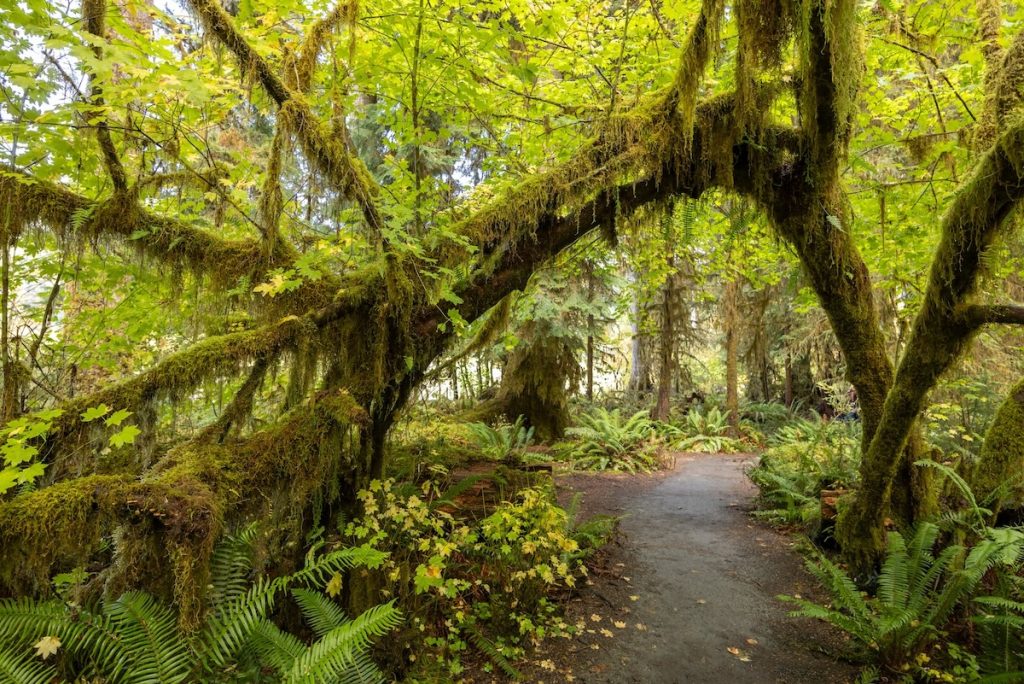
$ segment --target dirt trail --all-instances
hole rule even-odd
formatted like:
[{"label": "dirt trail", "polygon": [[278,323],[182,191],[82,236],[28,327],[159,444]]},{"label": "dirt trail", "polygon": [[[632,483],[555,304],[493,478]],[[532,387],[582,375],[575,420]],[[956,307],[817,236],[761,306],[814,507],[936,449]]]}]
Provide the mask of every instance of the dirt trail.
[{"label": "dirt trail", "polygon": [[572,640],[556,640],[528,666],[528,679],[537,682],[575,681],[598,684],[655,683],[697,683],[846,682],[855,672],[824,653],[837,651],[841,644],[837,635],[818,622],[787,618],[787,606],[776,599],[777,594],[814,594],[814,586],[789,538],[754,521],[748,514],[755,491],[743,472],[754,456],[680,454],[672,471],[651,477],[592,475],[574,475],[558,480],[564,495],[578,490],[584,496],[584,512],[622,515],[622,539],[605,557],[588,590],[569,606],[569,618],[587,623],[587,631]]}]

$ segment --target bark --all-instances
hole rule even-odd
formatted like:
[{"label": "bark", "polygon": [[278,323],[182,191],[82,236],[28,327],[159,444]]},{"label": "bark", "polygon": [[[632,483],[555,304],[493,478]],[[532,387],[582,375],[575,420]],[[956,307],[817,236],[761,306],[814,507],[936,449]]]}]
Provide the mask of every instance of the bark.
[{"label": "bark", "polygon": [[734,278],[726,282],[723,295],[723,322],[725,330],[726,370],[726,407],[729,425],[729,436],[735,439],[740,437],[739,426],[738,369],[738,355],[739,341],[738,316],[739,282]]},{"label": "bark", "polygon": [[663,287],[661,309],[661,327],[659,337],[659,367],[656,403],[652,411],[652,418],[656,420],[667,421],[669,417],[671,405],[671,394],[674,364],[676,336],[674,314],[677,279],[674,272],[674,257],[670,255],[668,259],[669,265],[669,274]]}]

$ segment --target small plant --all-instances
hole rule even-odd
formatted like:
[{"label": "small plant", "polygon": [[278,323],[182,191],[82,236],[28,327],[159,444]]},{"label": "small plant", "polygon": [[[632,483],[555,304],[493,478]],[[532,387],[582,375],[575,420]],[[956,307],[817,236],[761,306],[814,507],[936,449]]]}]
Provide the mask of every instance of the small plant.
[{"label": "small plant", "polygon": [[935,552],[939,529],[934,523],[922,523],[906,538],[898,532],[889,532],[886,555],[878,580],[878,595],[872,598],[861,592],[847,573],[823,556],[808,561],[807,566],[831,595],[831,604],[820,605],[807,600],[784,596],[778,598],[801,606],[792,615],[823,619],[850,635],[861,649],[860,655],[867,660],[875,660],[882,667],[897,672],[917,654],[922,653],[938,640],[955,609],[968,601],[984,575],[1008,553],[1019,553],[1019,541],[998,533],[990,535],[969,549],[951,544]]},{"label": "small plant", "polygon": [[525,425],[525,420],[524,416],[519,416],[513,424],[504,423],[493,427],[481,422],[471,423],[467,425],[472,440],[484,455],[493,460],[509,460],[521,456],[530,445],[533,439],[534,429]]},{"label": "small plant", "polygon": [[463,520],[448,512],[443,504],[451,495],[429,480],[418,490],[409,491],[389,480],[375,481],[358,494],[364,513],[346,525],[345,534],[358,543],[368,543],[390,553],[380,569],[388,595],[396,597],[399,605],[410,607],[411,622],[421,636],[423,655],[416,659],[416,674],[429,681],[455,681],[462,672],[462,655],[469,647],[484,653],[495,667],[514,677],[512,662],[523,654],[525,645],[548,635],[566,633],[570,628],[561,618],[554,598],[572,590],[587,572],[583,560],[610,535],[615,522],[605,518],[576,522],[575,504],[567,511],[556,505],[549,487],[522,488],[511,501],[501,502],[489,516],[479,521]]},{"label": "small plant", "polygon": [[771,447],[762,455],[758,464],[747,473],[760,491],[758,517],[781,523],[811,523],[819,514],[819,493],[825,489],[846,489],[857,483],[860,454],[855,426],[835,421],[805,420],[800,419],[780,428],[770,439]]},{"label": "small plant", "polygon": [[[0,672],[18,684],[43,684],[57,680],[121,682],[127,684],[193,682],[269,682],[294,683],[314,681],[381,682],[385,679],[367,654],[372,640],[388,633],[400,623],[400,613],[391,603],[376,606],[351,621],[329,597],[309,587],[324,587],[348,567],[380,565],[386,554],[364,547],[338,550],[315,555],[320,545],[311,550],[304,570],[270,580],[262,576],[251,584],[245,580],[251,571],[251,541],[254,535],[251,528],[219,545],[213,562],[214,574],[206,620],[196,631],[183,630],[173,609],[147,593],[134,591],[91,608],[60,600],[0,599]],[[281,629],[268,618],[280,594],[290,592],[318,638],[309,645]]]},{"label": "small plant", "polygon": [[571,460],[574,468],[585,470],[638,472],[654,470],[659,466],[658,454],[661,444],[656,432],[655,423],[650,419],[648,410],[642,410],[624,418],[619,409],[611,410],[597,407],[579,417],[579,425],[568,429],[566,433],[570,440],[559,449],[561,454]]}]

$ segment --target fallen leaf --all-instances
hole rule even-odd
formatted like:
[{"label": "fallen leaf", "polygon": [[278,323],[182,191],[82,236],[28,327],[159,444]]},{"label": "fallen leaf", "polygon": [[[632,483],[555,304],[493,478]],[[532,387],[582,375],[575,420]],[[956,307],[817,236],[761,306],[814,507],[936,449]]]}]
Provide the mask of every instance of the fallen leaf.
[{"label": "fallen leaf", "polygon": [[603,619],[602,618],[601,616],[595,613],[590,616],[590,619],[594,622],[599,622]]},{"label": "fallen leaf", "polygon": [[637,595],[632,595],[628,597],[630,598],[629,599],[634,602],[639,600],[639,596]]},{"label": "fallen leaf", "polygon": [[695,602],[698,604],[702,605],[706,604],[706,600],[702,599],[699,599]]},{"label": "fallen leaf", "polygon": [[746,644],[753,646],[758,645],[758,640],[754,638],[750,638],[746,639]]},{"label": "fallen leaf", "polygon": [[726,650],[735,657],[742,662],[750,662],[751,660],[750,656],[747,653],[736,647],[728,647]]},{"label": "fallen leaf", "polygon": [[45,660],[51,655],[56,654],[62,644],[57,637],[51,636],[45,636],[34,644],[35,649],[38,656]]},{"label": "fallen leaf", "polygon": [[621,629],[625,628],[626,627],[626,623],[622,621],[614,621],[613,623],[616,628]]}]

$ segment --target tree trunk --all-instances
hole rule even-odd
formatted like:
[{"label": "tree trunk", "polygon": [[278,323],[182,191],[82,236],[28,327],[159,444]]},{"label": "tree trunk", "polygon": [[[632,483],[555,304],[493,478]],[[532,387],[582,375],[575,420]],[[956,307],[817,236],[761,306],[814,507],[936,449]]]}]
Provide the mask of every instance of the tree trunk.
[{"label": "tree trunk", "polygon": [[738,362],[738,315],[739,281],[735,278],[726,282],[723,295],[726,357],[726,406],[729,425],[729,436],[735,439],[739,437]]},{"label": "tree trunk", "polygon": [[669,260],[670,272],[663,287],[659,355],[659,374],[656,404],[652,412],[652,418],[661,421],[668,421],[670,412],[675,346],[675,335],[673,310],[676,279],[671,271],[674,264],[674,258],[670,255]]}]

